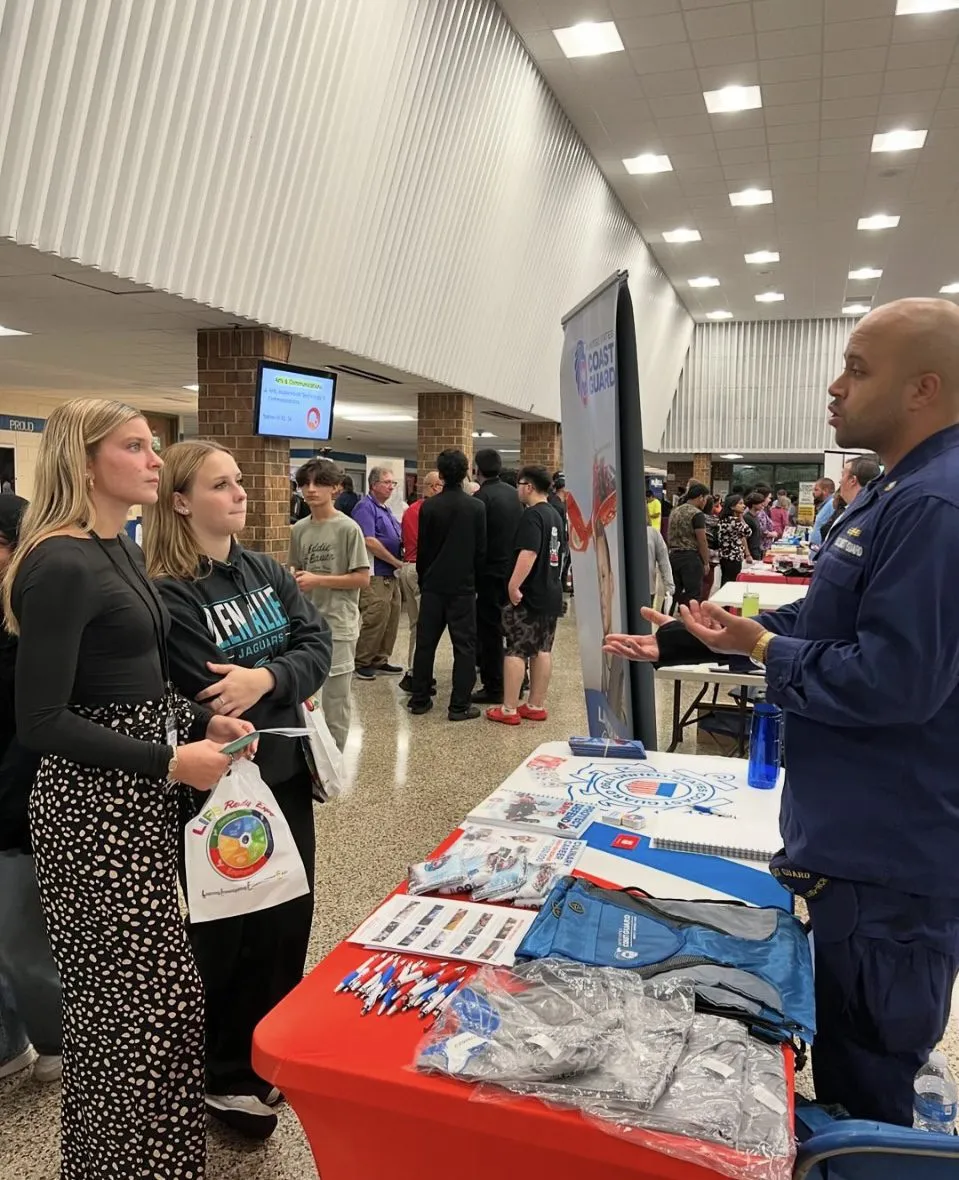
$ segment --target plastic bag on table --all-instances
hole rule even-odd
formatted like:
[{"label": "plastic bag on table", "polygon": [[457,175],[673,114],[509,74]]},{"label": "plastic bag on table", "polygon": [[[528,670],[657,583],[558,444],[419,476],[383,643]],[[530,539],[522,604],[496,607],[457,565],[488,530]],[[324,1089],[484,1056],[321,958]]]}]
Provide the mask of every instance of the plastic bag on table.
[{"label": "plastic bag on table", "polygon": [[474,877],[472,885],[474,901],[501,901],[511,899],[523,885],[527,876],[527,856],[525,851],[521,849],[500,848],[483,859],[483,876],[485,880]]}]

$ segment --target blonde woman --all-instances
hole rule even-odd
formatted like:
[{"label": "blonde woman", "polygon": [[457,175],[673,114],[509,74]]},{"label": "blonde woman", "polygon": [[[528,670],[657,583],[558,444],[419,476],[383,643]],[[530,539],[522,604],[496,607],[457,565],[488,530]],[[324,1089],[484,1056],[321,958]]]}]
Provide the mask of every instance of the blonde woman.
[{"label": "blonde woman", "polygon": [[123,533],[130,507],[156,501],[162,461],[153,451],[151,430],[138,410],[113,401],[76,400],[58,406],[47,420],[37,458],[34,495],[2,587],[7,627],[20,636],[15,689],[19,739],[43,755],[29,808],[40,897],[63,990],[62,1180],[84,1180],[106,1173],[171,1180],[198,1180],[204,1173],[203,994],[177,903],[178,783],[210,790],[230,764],[219,748],[251,727],[193,706],[171,690],[166,645],[170,618],[146,576],[141,554]]},{"label": "blonde woman", "polygon": [[[287,571],[269,556],[245,550],[234,539],[246,524],[247,497],[239,468],[230,452],[213,442],[193,441],[175,444],[165,452],[158,501],[145,529],[148,570],[172,616],[171,645],[172,676],[178,689],[224,716],[244,717],[260,729],[302,726],[301,704],[323,685],[330,670],[333,644],[330,629]],[[260,912],[191,925],[190,936],[206,992],[207,1032],[207,1112],[236,1130],[259,1139],[268,1138],[278,1123],[270,1104],[279,1096],[251,1068],[252,1037],[255,1026],[303,977],[313,911],[311,894]],[[299,741],[265,734],[256,757],[257,765],[288,821],[311,884],[314,876],[315,847],[311,776]]]}]

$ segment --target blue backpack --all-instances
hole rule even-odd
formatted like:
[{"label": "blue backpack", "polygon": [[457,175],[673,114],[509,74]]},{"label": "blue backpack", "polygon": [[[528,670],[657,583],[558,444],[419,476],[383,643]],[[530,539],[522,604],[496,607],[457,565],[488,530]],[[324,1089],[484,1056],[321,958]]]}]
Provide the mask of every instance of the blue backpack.
[{"label": "blue backpack", "polygon": [[645,897],[630,889],[610,890],[570,875],[557,882],[517,951],[517,960],[558,957],[598,966],[637,970],[644,978],[680,976],[694,982],[699,1010],[745,1021],[757,1035],[786,1042],[794,1037],[811,1044],[815,1031],[813,971],[808,940],[800,921],[778,908],[755,908],[732,902],[663,900]]}]

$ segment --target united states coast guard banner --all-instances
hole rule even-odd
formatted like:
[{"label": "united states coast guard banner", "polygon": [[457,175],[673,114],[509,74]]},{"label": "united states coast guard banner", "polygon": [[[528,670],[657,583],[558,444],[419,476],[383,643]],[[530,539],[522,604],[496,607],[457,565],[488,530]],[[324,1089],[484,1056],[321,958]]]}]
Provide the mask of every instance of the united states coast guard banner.
[{"label": "united states coast guard banner", "polygon": [[653,669],[602,653],[604,636],[612,632],[649,632],[639,608],[649,604],[646,517],[642,433],[634,320],[626,272],[615,273],[563,319],[564,343],[560,383],[565,477],[578,632],[591,737],[639,737],[648,748],[656,749]]}]

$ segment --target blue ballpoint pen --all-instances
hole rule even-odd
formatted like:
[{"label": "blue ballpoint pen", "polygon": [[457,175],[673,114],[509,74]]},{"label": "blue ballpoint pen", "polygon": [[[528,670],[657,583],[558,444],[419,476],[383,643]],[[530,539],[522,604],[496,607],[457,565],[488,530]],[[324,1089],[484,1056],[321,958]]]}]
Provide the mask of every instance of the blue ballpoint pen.
[{"label": "blue ballpoint pen", "polygon": [[334,990],[336,994],[345,990],[380,957],[379,954],[374,954],[357,968],[344,977]]}]

